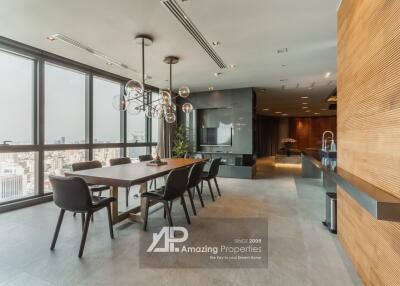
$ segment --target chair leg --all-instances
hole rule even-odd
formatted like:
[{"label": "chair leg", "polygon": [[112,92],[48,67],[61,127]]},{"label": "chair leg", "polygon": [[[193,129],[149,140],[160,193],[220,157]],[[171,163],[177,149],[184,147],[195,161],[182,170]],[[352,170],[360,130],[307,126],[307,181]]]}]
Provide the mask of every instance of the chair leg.
[{"label": "chair leg", "polygon": [[164,219],[166,219],[166,211],[167,213],[165,205],[165,203],[164,206]]},{"label": "chair leg", "polygon": [[207,180],[208,185],[210,190],[211,196],[213,201],[215,201],[215,199],[211,185],[209,180]]},{"label": "chair leg", "polygon": [[151,190],[153,183],[154,180],[151,180],[150,183],[149,189],[150,188]]},{"label": "chair leg", "polygon": [[200,191],[199,186],[194,187],[196,188],[197,192],[198,195],[202,206],[204,209],[204,203],[201,192]]},{"label": "chair leg", "polygon": [[76,217],[76,212],[74,212],[73,215],[73,217]]},{"label": "chair leg", "polygon": [[190,189],[187,189],[187,193],[188,191],[189,198],[193,212],[193,214],[196,216],[197,215],[194,203],[192,194]]},{"label": "chair leg", "polygon": [[114,239],[113,224],[111,214],[111,205],[109,204],[108,203],[107,208],[108,219],[109,229],[111,239]]},{"label": "chair leg", "polygon": [[201,180],[201,195],[203,192],[203,181],[205,180]]},{"label": "chair leg", "polygon": [[185,213],[186,219],[189,225],[190,224],[191,224],[188,212],[186,205],[185,200],[183,195],[181,195],[181,200],[183,208]]},{"label": "chair leg", "polygon": [[65,212],[65,210],[63,209],[61,209],[59,215],[59,216],[56,227],[53,238],[52,243],[50,249],[53,250],[54,250],[59,233],[63,219]]},{"label": "chair leg", "polygon": [[216,177],[213,178],[213,179],[215,183],[217,190],[219,196],[221,197],[221,195],[218,183],[217,182]]},{"label": "chair leg", "polygon": [[128,186],[126,189],[125,196],[126,194],[126,207],[128,207],[129,194],[129,190],[130,190]]},{"label": "chair leg", "polygon": [[171,207],[170,209],[169,205],[167,201],[165,202],[164,203],[164,207],[166,208],[166,212],[168,219],[169,226],[172,227],[173,225],[171,214]]},{"label": "chair leg", "polygon": [[84,230],[85,218],[85,213],[81,213],[81,217],[82,231]]},{"label": "chair leg", "polygon": [[[143,228],[143,230],[145,230],[146,232],[148,220],[148,215],[150,203],[150,199],[148,198],[146,198],[145,213]],[[164,211],[165,213],[165,209],[164,207]]]},{"label": "chair leg", "polygon": [[78,256],[80,258],[82,257],[85,245],[87,235],[89,226],[90,225],[90,221],[92,214],[91,212],[88,212],[85,221],[84,228],[81,240],[80,248]]}]

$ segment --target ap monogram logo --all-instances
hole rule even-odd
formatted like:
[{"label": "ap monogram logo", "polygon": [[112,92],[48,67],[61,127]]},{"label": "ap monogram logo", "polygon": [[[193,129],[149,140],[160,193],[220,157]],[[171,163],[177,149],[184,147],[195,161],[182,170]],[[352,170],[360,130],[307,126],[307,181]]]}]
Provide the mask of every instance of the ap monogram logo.
[{"label": "ap monogram logo", "polygon": [[[159,233],[153,233],[153,240],[151,244],[147,250],[147,252],[180,252],[180,248],[175,246],[176,243],[180,243],[185,242],[188,238],[188,230],[184,227],[163,227]],[[182,233],[182,237],[177,238],[175,235],[178,231]],[[164,243],[162,247],[156,247],[161,242],[164,237]]]}]

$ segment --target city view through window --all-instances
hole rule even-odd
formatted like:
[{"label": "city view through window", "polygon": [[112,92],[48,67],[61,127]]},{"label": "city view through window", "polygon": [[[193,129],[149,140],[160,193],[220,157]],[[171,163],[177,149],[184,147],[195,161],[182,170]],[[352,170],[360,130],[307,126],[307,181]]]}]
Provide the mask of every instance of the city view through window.
[{"label": "city view through window", "polygon": [[[133,162],[137,162],[139,155],[154,151],[155,147],[146,146],[96,147],[96,144],[108,144],[123,143],[123,113],[112,108],[112,97],[122,92],[122,83],[93,75],[93,143],[88,142],[87,115],[88,105],[87,101],[88,73],[45,62],[44,68],[44,144],[38,152],[34,147],[37,143],[34,138],[38,133],[37,123],[34,119],[36,107],[34,92],[36,78],[35,69],[35,59],[25,57],[0,50],[0,120],[9,124],[0,124],[0,204],[9,201],[52,192],[48,175],[62,175],[67,171],[71,171],[73,162],[87,161],[90,157],[88,144],[93,144],[92,155],[93,160],[99,160],[103,166],[109,165],[109,159],[123,156],[126,147],[126,156],[131,157]],[[147,134],[152,134],[153,138],[152,142],[156,142],[158,131],[146,129],[146,118],[143,112],[138,115],[127,115],[126,135],[127,143],[131,144],[148,142]],[[1,151],[2,146],[9,147],[16,145],[22,145],[27,146],[28,151]],[[74,149],[62,150],[62,144],[79,144],[84,145],[83,149]],[[43,158],[43,170],[38,169],[40,157]],[[59,147],[46,150],[47,145],[59,145]],[[39,186],[39,176],[43,177],[42,186]],[[153,128],[158,128],[158,122],[153,122]]]}]

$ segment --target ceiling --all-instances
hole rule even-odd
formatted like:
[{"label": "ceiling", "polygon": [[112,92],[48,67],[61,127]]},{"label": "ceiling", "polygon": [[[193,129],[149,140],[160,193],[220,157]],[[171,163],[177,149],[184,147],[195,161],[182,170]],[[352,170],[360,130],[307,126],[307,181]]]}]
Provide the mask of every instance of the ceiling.
[{"label": "ceiling", "polygon": [[[39,1],[23,0],[0,0],[0,35],[114,73],[131,78],[140,78],[139,74],[115,65],[111,65],[87,52],[68,45],[58,40],[52,42],[46,39],[49,35],[60,33],[101,52],[141,72],[141,47],[134,42],[134,36],[140,33],[146,33],[154,36],[154,43],[146,49],[146,73],[152,77],[149,83],[162,89],[168,86],[168,67],[162,60],[167,55],[176,55],[182,59],[174,68],[173,88],[186,85],[193,91],[205,91],[212,85],[215,90],[244,87],[256,87],[258,98],[258,110],[261,114],[263,108],[275,109],[280,104],[295,106],[298,102],[298,95],[304,94],[311,95],[315,110],[324,108],[323,101],[336,85],[336,13],[340,0],[323,1],[319,0],[198,0],[176,1],[209,43],[219,41],[221,45],[212,47],[227,65],[234,64],[235,68],[220,69],[181,24],[159,0],[43,0]],[[280,107],[280,111],[294,114],[294,109]],[[287,52],[278,54],[277,49],[287,48]],[[332,75],[328,78],[323,77],[327,71]],[[217,71],[223,73],[218,77],[213,76]],[[307,88],[314,83],[313,91]]]}]

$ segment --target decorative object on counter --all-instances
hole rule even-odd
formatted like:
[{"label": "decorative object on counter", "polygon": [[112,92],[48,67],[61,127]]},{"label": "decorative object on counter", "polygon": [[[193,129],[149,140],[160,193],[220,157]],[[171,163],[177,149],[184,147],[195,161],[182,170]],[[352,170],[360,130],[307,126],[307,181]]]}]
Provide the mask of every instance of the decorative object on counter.
[{"label": "decorative object on counter", "polygon": [[[153,43],[153,39],[151,36],[142,34],[135,37],[135,41],[142,46],[142,80],[140,81],[132,79],[125,84],[124,95],[119,94],[114,96],[112,102],[112,106],[118,111],[126,111],[132,115],[136,115],[142,112],[145,112],[146,117],[159,119],[164,118],[167,123],[172,123],[176,122],[176,107],[173,101],[173,99],[179,96],[184,99],[188,98],[190,94],[190,89],[186,86],[179,88],[178,95],[173,98],[172,85],[172,64],[175,64],[179,62],[179,58],[171,56],[165,58],[164,62],[170,65],[170,70],[169,91],[163,90],[159,91],[160,98],[156,100],[152,100],[152,90],[146,90],[145,79],[151,79],[151,77],[145,74],[145,59],[144,54],[145,46],[149,46]],[[192,112],[193,108],[192,103],[187,102],[182,105],[182,111],[186,113]]]},{"label": "decorative object on counter", "polygon": [[159,155],[159,147],[156,147],[156,154],[153,160],[147,163],[147,165],[152,166],[158,166],[165,165],[168,163],[166,162],[161,160],[160,156]]},{"label": "decorative object on counter", "polygon": [[175,139],[173,144],[172,153],[173,157],[179,158],[183,158],[186,153],[188,152],[189,146],[189,141],[187,137],[186,127],[184,125],[180,124],[177,127],[175,135]]},{"label": "decorative object on counter", "polygon": [[281,141],[283,144],[286,151],[287,156],[289,157],[291,154],[291,149],[293,149],[297,141],[295,139],[289,138],[283,138]]}]

